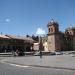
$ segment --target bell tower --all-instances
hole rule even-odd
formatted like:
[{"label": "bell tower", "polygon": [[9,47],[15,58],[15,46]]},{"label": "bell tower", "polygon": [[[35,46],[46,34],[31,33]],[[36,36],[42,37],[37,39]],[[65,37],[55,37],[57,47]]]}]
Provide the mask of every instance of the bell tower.
[{"label": "bell tower", "polygon": [[66,40],[67,38],[66,43],[67,41],[67,49],[70,50],[75,50],[75,27],[72,27],[70,24],[70,28],[69,26],[65,31],[65,33],[67,37]]},{"label": "bell tower", "polygon": [[58,33],[59,29],[58,27],[58,23],[56,22],[52,19],[48,24],[48,34],[51,34]]},{"label": "bell tower", "polygon": [[48,28],[48,35],[47,33],[48,37],[48,50],[52,52],[56,51],[60,49],[60,42],[59,37],[60,39],[59,34],[59,26],[58,28],[59,24],[57,22],[52,19],[48,24],[47,26]]}]

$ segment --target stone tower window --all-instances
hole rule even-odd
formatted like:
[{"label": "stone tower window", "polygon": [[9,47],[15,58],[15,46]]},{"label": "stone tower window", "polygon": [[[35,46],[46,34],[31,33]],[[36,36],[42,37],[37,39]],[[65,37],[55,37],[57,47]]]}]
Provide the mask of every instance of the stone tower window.
[{"label": "stone tower window", "polygon": [[49,27],[49,31],[50,33],[50,29]]},{"label": "stone tower window", "polygon": [[49,28],[49,32],[53,32],[53,28]]},{"label": "stone tower window", "polygon": [[51,32],[53,32],[53,28],[51,28]]}]

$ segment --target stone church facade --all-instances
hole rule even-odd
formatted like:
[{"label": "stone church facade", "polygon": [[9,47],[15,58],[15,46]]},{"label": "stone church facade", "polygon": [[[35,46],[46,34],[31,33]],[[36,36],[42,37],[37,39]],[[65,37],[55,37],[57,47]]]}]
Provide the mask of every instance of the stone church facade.
[{"label": "stone church facade", "polygon": [[66,51],[75,50],[75,28],[73,27],[67,27],[69,28],[65,29],[65,32],[63,32],[59,31],[59,24],[53,20],[51,20],[48,24],[47,26],[48,28],[47,40],[48,46],[48,50],[53,52],[56,51]]}]

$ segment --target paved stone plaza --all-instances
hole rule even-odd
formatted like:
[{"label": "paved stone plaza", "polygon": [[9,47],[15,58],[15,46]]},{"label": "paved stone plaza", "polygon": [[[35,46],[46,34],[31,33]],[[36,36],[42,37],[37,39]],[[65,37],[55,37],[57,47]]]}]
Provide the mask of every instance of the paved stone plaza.
[{"label": "paved stone plaza", "polygon": [[15,64],[27,66],[39,67],[50,68],[64,69],[66,69],[75,70],[75,59],[74,55],[58,55],[56,56],[44,56],[41,58],[38,56],[33,56],[19,57],[9,57],[2,60],[3,62],[11,64]]}]

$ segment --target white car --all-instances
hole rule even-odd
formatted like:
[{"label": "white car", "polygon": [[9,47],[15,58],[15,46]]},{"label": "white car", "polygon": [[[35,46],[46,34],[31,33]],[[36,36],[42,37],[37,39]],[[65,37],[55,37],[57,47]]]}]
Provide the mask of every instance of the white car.
[{"label": "white car", "polygon": [[40,56],[40,52],[37,52],[33,55],[36,56]]},{"label": "white car", "polygon": [[63,53],[61,52],[55,52],[57,56],[58,55],[63,55]]}]

